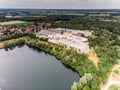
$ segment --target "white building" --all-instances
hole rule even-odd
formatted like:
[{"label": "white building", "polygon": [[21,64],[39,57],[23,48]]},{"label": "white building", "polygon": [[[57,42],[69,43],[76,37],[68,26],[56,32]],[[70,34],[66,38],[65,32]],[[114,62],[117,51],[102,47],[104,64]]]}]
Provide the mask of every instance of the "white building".
[{"label": "white building", "polygon": [[89,45],[87,41],[88,41],[88,39],[84,37],[77,36],[70,34],[65,36],[61,34],[58,34],[51,36],[53,38],[49,38],[49,42],[52,42],[53,43],[65,45],[69,48],[71,47],[74,48],[79,52],[84,53],[88,53],[89,51]]}]

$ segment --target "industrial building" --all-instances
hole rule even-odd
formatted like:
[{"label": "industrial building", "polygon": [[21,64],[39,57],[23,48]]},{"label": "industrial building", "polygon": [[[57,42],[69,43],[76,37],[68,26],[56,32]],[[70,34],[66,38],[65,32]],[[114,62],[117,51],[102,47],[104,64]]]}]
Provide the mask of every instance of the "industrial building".
[{"label": "industrial building", "polygon": [[[75,30],[63,28],[56,28],[54,29],[42,30],[36,35],[39,37],[49,38],[48,39],[48,41],[54,43],[64,45],[69,49],[72,48],[76,49],[78,52],[83,53],[88,53],[89,51],[89,46],[88,39],[87,37],[92,35],[92,32],[87,30],[82,31],[80,30]],[[82,35],[83,33],[84,37]]]}]

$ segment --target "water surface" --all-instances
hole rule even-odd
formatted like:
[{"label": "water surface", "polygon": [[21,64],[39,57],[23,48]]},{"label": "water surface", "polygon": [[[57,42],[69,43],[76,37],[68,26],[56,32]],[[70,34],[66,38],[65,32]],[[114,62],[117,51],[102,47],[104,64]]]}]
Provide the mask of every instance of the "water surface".
[{"label": "water surface", "polygon": [[0,50],[0,86],[1,90],[70,90],[70,88],[73,82],[79,80],[79,75],[75,72],[65,66],[58,60],[53,56],[45,53],[43,51],[39,52],[37,50],[30,48],[26,45],[22,47],[16,47],[15,49],[6,51],[4,49]]}]

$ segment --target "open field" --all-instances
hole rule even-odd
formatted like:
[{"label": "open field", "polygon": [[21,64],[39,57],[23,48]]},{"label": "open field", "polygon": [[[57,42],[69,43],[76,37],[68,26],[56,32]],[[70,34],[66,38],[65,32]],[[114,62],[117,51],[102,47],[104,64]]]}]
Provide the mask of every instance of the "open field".
[{"label": "open field", "polygon": [[12,18],[25,18],[28,17],[26,18],[38,17],[47,17],[45,16],[41,16],[37,15],[39,16],[15,16]]},{"label": "open field", "polygon": [[120,22],[120,20],[114,20],[116,19],[112,20],[102,20],[100,21],[111,22]]},{"label": "open field", "polygon": [[29,22],[21,21],[17,20],[19,21],[12,21],[4,22],[0,22],[0,25],[7,25],[18,24],[22,24],[27,23]]},{"label": "open field", "polygon": [[87,16],[110,16],[110,14],[90,14]]},{"label": "open field", "polygon": [[84,16],[86,14],[65,14],[68,15],[73,15],[80,16]]},{"label": "open field", "polygon": [[120,16],[112,16],[116,19],[119,19],[120,21]]}]

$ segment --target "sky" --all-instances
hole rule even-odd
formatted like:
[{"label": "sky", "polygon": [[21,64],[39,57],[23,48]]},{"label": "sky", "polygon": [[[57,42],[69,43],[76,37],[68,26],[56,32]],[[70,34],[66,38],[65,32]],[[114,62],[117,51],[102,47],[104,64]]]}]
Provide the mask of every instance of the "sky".
[{"label": "sky", "polygon": [[38,9],[120,9],[120,0],[0,0],[0,8],[23,8]]}]

